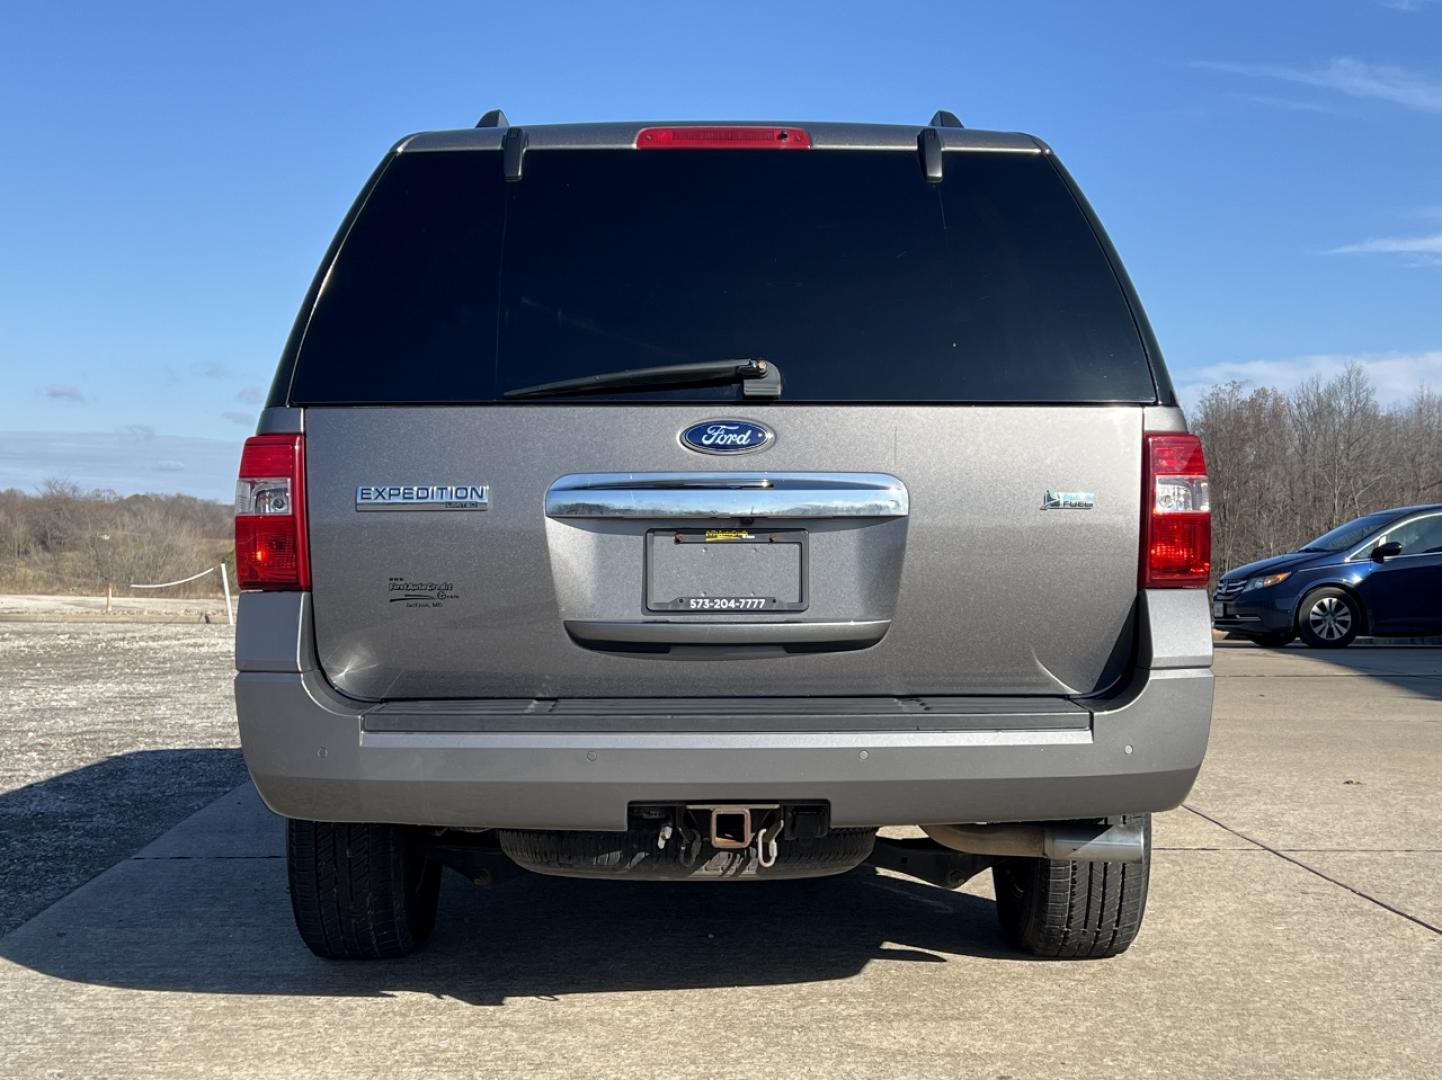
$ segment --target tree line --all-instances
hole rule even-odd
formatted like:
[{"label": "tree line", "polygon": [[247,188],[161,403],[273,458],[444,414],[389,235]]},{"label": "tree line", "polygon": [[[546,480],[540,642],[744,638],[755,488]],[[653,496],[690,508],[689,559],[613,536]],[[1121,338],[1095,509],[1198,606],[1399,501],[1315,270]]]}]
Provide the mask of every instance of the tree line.
[{"label": "tree line", "polygon": [[[121,497],[110,491],[86,491],[68,481],[50,480],[34,495],[14,489],[0,491],[0,591],[12,593],[71,593],[100,594],[112,583],[122,595],[130,583],[157,583],[187,577],[224,560],[234,569],[230,506],[185,495],[136,495]],[[154,595],[175,597],[210,595],[219,592],[220,584],[213,576]]]},{"label": "tree line", "polygon": [[1375,510],[1442,500],[1442,395],[1421,386],[1407,403],[1383,408],[1365,368],[1354,364],[1328,381],[1315,376],[1288,393],[1269,388],[1248,388],[1236,382],[1213,386],[1189,412],[1191,427],[1203,440],[1211,480],[1214,574],[1263,557],[1292,550],[1340,523]]}]

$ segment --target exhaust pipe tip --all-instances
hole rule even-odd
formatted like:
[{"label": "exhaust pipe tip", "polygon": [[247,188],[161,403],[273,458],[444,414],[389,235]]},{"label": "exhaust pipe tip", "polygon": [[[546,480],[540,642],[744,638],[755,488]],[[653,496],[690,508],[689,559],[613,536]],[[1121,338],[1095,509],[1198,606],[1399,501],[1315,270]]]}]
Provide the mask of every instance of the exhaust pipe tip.
[{"label": "exhaust pipe tip", "polygon": [[923,829],[931,838],[944,846],[963,853],[1007,857],[1045,858],[1064,861],[1090,861],[1132,863],[1142,862],[1146,852],[1146,835],[1142,822],[1132,822],[1112,825],[1088,822],[1039,823],[968,825],[922,825]]}]

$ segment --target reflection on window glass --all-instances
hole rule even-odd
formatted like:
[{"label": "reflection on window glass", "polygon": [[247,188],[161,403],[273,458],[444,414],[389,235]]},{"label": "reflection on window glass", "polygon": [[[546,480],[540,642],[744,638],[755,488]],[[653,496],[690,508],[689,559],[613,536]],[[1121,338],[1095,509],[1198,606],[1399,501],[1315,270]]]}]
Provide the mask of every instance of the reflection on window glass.
[{"label": "reflection on window glass", "polygon": [[1414,520],[1389,531],[1386,541],[1399,543],[1402,548],[1402,554],[1412,555],[1435,552],[1442,552],[1442,515]]}]

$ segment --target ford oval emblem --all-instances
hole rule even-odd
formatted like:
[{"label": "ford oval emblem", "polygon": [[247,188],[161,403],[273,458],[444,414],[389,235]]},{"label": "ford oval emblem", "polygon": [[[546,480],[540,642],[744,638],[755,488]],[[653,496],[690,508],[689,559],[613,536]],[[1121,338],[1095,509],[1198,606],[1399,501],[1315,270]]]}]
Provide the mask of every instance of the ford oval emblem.
[{"label": "ford oval emblem", "polygon": [[764,425],[751,421],[736,419],[717,419],[700,422],[684,429],[680,434],[680,442],[688,449],[701,453],[720,455],[731,455],[757,452],[767,448],[775,442],[775,433]]}]

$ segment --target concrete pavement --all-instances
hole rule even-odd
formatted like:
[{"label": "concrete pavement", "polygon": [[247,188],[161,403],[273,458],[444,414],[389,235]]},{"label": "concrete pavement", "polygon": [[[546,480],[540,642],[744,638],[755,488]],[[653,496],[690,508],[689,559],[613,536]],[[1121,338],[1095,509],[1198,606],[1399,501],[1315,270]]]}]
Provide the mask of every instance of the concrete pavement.
[{"label": "concrete pavement", "polygon": [[439,1075],[1037,1077],[1428,1076],[1442,1057],[1442,821],[1442,650],[1358,649],[1339,654],[1219,647],[1217,717],[1211,755],[1189,805],[1158,820],[1149,917],[1133,950],[1112,962],[1034,962],[1008,952],[995,931],[987,878],[954,893],[868,870],[818,882],[749,887],[613,885],[530,877],[487,891],[448,879],[437,932],[426,952],[394,965],[333,965],[310,957],[291,928],[277,824],[243,785],[0,939],[0,1074],[19,1077],[162,1076],[406,1077]]}]

